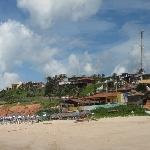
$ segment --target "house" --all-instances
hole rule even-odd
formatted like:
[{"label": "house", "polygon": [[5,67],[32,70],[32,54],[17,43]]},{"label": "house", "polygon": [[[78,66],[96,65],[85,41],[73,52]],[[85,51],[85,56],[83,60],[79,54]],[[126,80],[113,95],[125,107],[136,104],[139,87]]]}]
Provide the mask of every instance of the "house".
[{"label": "house", "polygon": [[15,90],[19,88],[22,84],[22,82],[18,82],[20,83],[15,83],[11,85],[12,90]]},{"label": "house", "polygon": [[145,79],[140,81],[139,80],[139,84],[150,85],[150,79]]},{"label": "house", "polygon": [[87,86],[88,84],[92,84],[96,82],[95,81],[93,78],[89,77],[71,77],[73,78],[68,78],[68,82],[71,82],[69,83],[77,86],[80,88]]},{"label": "house", "polygon": [[129,92],[134,89],[135,89],[135,86],[132,84],[124,84],[124,85],[118,88],[117,89],[118,92],[120,92],[124,93]]},{"label": "house", "polygon": [[127,97],[126,93],[118,92],[101,92],[103,93],[98,93],[92,96],[86,97],[84,98],[87,100],[94,101],[100,104],[114,103],[125,104],[127,103]]},{"label": "house", "polygon": [[68,81],[68,78],[65,78],[59,82],[60,87],[62,85],[67,85],[72,83]]},{"label": "house", "polygon": [[118,102],[119,101],[118,98],[118,94],[120,93],[116,92],[101,92],[103,93],[98,93],[92,96],[87,97],[83,98],[86,100],[97,101],[101,104],[108,103]]},{"label": "house", "polygon": [[128,94],[127,98],[128,100],[127,99],[127,104],[141,105],[145,104],[144,103],[145,95],[143,93],[137,92],[136,93],[132,93]]},{"label": "house", "polygon": [[32,86],[35,88],[40,89],[45,87],[45,84],[42,82],[32,82]]},{"label": "house", "polygon": [[21,88],[22,82],[17,82],[19,83],[15,83],[11,84],[8,88],[7,86],[6,89],[7,91],[11,90],[15,90],[19,88],[20,86]]},{"label": "house", "polygon": [[144,80],[150,79],[150,74],[143,74],[142,77],[143,81]]},{"label": "house", "polygon": [[11,87],[12,90],[16,90],[18,85],[19,84],[12,84],[12,89]]},{"label": "house", "polygon": [[141,95],[130,95],[132,96],[128,96],[128,100],[127,104],[139,105],[143,105],[143,96]]},{"label": "house", "polygon": [[33,88],[37,89],[41,89],[45,87],[45,84],[42,82],[24,82],[26,83],[22,83],[20,87],[22,89],[29,89]]},{"label": "house", "polygon": [[119,80],[122,80],[128,83],[132,83],[135,82],[136,83],[138,79],[139,81],[139,76],[140,75],[136,74],[122,73],[123,74],[119,75]]},{"label": "house", "polygon": [[72,104],[76,107],[81,106],[86,106],[98,104],[100,103],[98,101],[94,101],[82,99],[75,99],[71,98],[64,101],[66,102],[64,103],[68,104]]},{"label": "house", "polygon": [[6,91],[9,91],[13,88],[10,87],[6,87]]},{"label": "house", "polygon": [[78,83],[80,83],[91,84],[95,83],[95,80],[92,78],[88,77],[84,77],[79,79],[78,78]]}]

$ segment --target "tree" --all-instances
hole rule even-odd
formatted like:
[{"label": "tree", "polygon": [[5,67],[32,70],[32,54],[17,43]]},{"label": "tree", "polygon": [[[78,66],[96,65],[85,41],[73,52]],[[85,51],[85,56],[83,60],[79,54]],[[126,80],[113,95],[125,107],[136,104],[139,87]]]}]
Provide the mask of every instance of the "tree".
[{"label": "tree", "polygon": [[48,96],[49,96],[49,98],[56,95],[59,87],[59,77],[57,76],[53,77],[47,77],[47,82],[45,88],[45,95]]},{"label": "tree", "polygon": [[114,80],[118,79],[117,78],[117,74],[115,73],[113,73],[112,78]]},{"label": "tree", "polygon": [[102,74],[102,78],[106,77],[105,76],[105,74]]},{"label": "tree", "polygon": [[136,88],[137,91],[146,92],[147,90],[146,91],[146,86],[142,84],[138,84]]}]

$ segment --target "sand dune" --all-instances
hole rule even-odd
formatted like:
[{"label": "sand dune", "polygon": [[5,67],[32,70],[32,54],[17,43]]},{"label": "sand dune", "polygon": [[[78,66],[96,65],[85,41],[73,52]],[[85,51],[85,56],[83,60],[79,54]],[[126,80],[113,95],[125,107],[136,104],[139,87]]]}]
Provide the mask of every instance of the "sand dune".
[{"label": "sand dune", "polygon": [[74,121],[55,121],[36,124],[30,125],[32,124],[10,125],[0,125],[0,134],[1,132],[0,141],[0,150],[134,150],[146,150],[150,149],[150,145],[149,141],[150,137],[150,117],[133,117],[123,118],[117,117],[119,118],[100,119],[99,121],[95,121],[78,123],[74,123]]}]

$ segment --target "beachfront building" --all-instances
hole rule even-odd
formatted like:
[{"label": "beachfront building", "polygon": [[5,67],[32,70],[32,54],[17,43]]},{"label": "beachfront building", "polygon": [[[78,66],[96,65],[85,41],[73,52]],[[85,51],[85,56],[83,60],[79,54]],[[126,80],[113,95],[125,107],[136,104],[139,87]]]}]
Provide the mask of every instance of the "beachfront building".
[{"label": "beachfront building", "polygon": [[95,101],[99,102],[99,104],[114,103],[126,103],[127,102],[126,98],[124,94],[119,92],[101,92],[103,93],[98,93],[94,95],[83,98],[86,100]]}]

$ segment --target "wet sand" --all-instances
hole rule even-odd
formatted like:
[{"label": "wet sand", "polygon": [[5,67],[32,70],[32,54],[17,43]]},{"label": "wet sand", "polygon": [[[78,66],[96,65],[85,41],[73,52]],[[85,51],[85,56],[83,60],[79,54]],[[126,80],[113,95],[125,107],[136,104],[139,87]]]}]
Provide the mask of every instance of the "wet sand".
[{"label": "wet sand", "polygon": [[74,123],[74,121],[55,121],[47,122],[36,124],[30,125],[32,124],[10,125],[0,125],[0,150],[150,150],[150,141],[149,143],[150,136],[150,117],[133,117],[123,118],[119,117],[117,118],[100,119],[99,121],[94,121],[78,123]]}]

